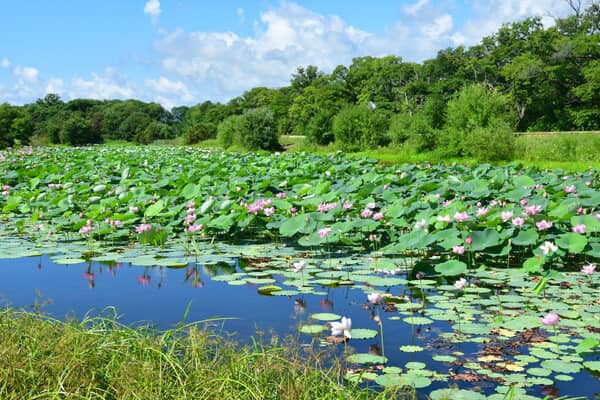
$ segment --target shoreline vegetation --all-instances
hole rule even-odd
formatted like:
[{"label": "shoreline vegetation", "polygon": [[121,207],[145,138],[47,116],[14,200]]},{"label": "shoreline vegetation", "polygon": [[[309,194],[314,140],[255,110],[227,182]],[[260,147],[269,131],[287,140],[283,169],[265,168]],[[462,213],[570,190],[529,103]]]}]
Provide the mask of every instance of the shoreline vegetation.
[{"label": "shoreline vegetation", "polygon": [[252,345],[241,346],[221,331],[225,322],[218,319],[179,325],[173,329],[158,331],[147,326],[133,327],[121,324],[114,309],[107,310],[103,316],[87,317],[79,321],[73,319],[63,322],[39,313],[5,308],[0,311],[0,398],[7,400],[48,399],[329,399],[361,399],[414,398],[393,389],[379,391],[343,382],[341,361],[334,359],[329,363],[331,355],[315,353],[289,338],[283,340],[273,337],[266,344],[267,338],[253,338]]}]

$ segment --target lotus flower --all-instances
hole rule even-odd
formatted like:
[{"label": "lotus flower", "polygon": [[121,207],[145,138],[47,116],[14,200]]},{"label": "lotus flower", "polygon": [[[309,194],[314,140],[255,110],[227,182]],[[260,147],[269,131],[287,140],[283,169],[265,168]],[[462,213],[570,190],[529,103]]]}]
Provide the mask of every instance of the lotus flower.
[{"label": "lotus flower", "polygon": [[575,233],[584,234],[586,231],[586,225],[584,224],[578,224],[574,226],[573,225],[572,231]]},{"label": "lotus flower", "polygon": [[544,325],[549,326],[557,325],[560,319],[559,315],[556,313],[552,312],[547,314],[539,321]]},{"label": "lotus flower", "polygon": [[370,303],[377,304],[381,302],[383,298],[384,297],[380,294],[382,293],[375,292],[375,293],[368,294],[367,298]]},{"label": "lotus flower", "polygon": [[557,251],[558,249],[558,247],[553,243],[549,241],[545,241],[543,245],[540,246],[540,250],[541,249],[543,254],[546,255]]},{"label": "lotus flower", "polygon": [[583,266],[581,272],[586,275],[592,275],[596,270],[596,264],[589,264]]},{"label": "lotus flower", "polygon": [[537,229],[541,231],[546,230],[552,227],[553,223],[550,221],[543,220],[536,222]]},{"label": "lotus flower", "polygon": [[468,282],[465,278],[461,278],[454,283],[454,287],[458,290],[460,290],[464,289],[465,286],[467,286]]},{"label": "lotus flower", "polygon": [[331,322],[331,332],[333,336],[342,335],[351,340],[351,327],[352,323],[350,318],[342,317],[341,322]]},{"label": "lotus flower", "polygon": [[319,235],[322,239],[327,237],[331,232],[331,228],[330,227],[327,227],[320,229],[318,232]]}]

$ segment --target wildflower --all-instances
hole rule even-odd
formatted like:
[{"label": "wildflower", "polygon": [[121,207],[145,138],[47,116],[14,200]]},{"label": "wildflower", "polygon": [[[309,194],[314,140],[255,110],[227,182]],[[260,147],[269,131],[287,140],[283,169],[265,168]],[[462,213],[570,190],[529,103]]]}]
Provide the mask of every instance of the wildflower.
[{"label": "wildflower", "polygon": [[142,233],[151,229],[151,224],[141,224],[135,228],[137,234]]},{"label": "wildflower", "polygon": [[586,231],[586,225],[584,224],[578,224],[574,226],[573,225],[572,231],[575,233],[584,234]]},{"label": "wildflower", "polygon": [[544,325],[549,326],[557,325],[560,319],[559,315],[556,313],[552,312],[547,314],[539,321]]},{"label": "wildflower", "polygon": [[380,293],[374,292],[376,293],[372,293],[367,296],[368,302],[375,304],[377,304],[381,302],[383,298],[383,297]]},{"label": "wildflower", "polygon": [[294,272],[298,273],[299,272],[303,270],[306,266],[306,263],[303,261],[298,261],[293,264],[294,270]]},{"label": "wildflower", "polygon": [[456,281],[454,284],[455,289],[460,290],[464,289],[464,287],[466,287],[468,283],[468,281],[463,277]]},{"label": "wildflower", "polygon": [[203,224],[195,224],[188,227],[188,231],[194,233],[203,229]]},{"label": "wildflower", "polygon": [[550,221],[543,220],[536,222],[537,229],[541,231],[546,230],[552,227],[553,223]]},{"label": "wildflower", "polygon": [[467,212],[456,212],[454,215],[454,219],[458,222],[465,222],[469,220],[469,216]]},{"label": "wildflower", "polygon": [[553,243],[549,241],[545,241],[543,245],[540,246],[540,250],[541,249],[543,254],[546,255],[557,251],[558,249],[558,247]]},{"label": "wildflower", "polygon": [[367,208],[363,209],[360,214],[362,218],[369,218],[373,215],[373,211]]},{"label": "wildflower", "polygon": [[325,238],[331,233],[331,229],[330,227],[326,227],[319,230],[318,233],[320,237],[321,238]]},{"label": "wildflower", "polygon": [[378,212],[373,215],[373,219],[376,221],[378,221],[384,218],[384,216],[383,212]]},{"label": "wildflower", "polygon": [[591,275],[595,272],[596,268],[596,264],[588,264],[583,266],[581,272],[586,275]]},{"label": "wildflower", "polygon": [[452,249],[453,253],[460,255],[464,254],[465,248],[464,246],[460,245],[456,245],[455,247],[454,245]]},{"label": "wildflower", "polygon": [[519,217],[515,217],[517,218],[512,219],[512,225],[518,227],[519,227],[523,226],[524,222],[525,222],[523,218]]},{"label": "wildflower", "polygon": [[333,336],[343,335],[344,336],[349,339],[351,339],[351,327],[352,323],[350,318],[342,317],[341,322],[331,322],[331,332]]},{"label": "wildflower", "polygon": [[415,225],[415,229],[417,230],[422,229],[426,230],[428,228],[428,224],[426,220],[425,219],[421,219],[421,220],[416,222]]}]

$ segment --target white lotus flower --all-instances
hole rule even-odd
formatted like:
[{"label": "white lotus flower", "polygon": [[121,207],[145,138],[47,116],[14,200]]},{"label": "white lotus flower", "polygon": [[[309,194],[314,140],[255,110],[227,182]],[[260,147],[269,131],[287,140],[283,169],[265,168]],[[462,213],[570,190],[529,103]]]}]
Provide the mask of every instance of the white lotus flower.
[{"label": "white lotus flower", "polygon": [[331,322],[331,332],[333,336],[343,335],[344,336],[349,339],[351,339],[351,320],[350,318],[342,317],[341,322]]},{"label": "white lotus flower", "polygon": [[540,246],[540,248],[543,254],[546,255],[557,251],[558,249],[558,247],[553,243],[549,241],[545,241],[543,245]]}]

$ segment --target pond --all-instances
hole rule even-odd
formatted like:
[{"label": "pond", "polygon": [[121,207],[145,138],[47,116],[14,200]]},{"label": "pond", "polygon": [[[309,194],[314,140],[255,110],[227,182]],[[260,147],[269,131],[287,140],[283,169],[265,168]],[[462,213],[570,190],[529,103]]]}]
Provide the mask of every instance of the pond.
[{"label": "pond", "polygon": [[[598,357],[578,353],[574,349],[585,332],[598,333],[592,325],[598,321],[597,276],[573,272],[564,276],[563,283],[578,289],[564,297],[564,285],[549,284],[541,295],[532,294],[537,283],[526,274],[513,270],[476,270],[461,290],[456,280],[432,279],[424,272],[415,273],[415,259],[384,258],[375,253],[352,255],[331,250],[305,251],[282,245],[234,245],[198,243],[196,255],[186,254],[183,246],[177,242],[158,251],[141,246],[107,249],[85,261],[81,244],[64,242],[60,252],[15,258],[15,254],[35,254],[34,246],[23,252],[24,242],[5,239],[0,264],[3,278],[0,284],[0,300],[3,304],[40,310],[58,318],[111,312],[114,307],[121,321],[128,324],[148,323],[162,329],[171,328],[181,321],[188,306],[187,322],[214,319],[214,327],[244,343],[260,334],[295,335],[301,343],[316,346],[332,346],[341,355],[348,354],[348,379],[374,380],[381,385],[407,384],[416,387],[421,395],[455,384],[487,394],[502,393],[513,383],[535,396],[583,396],[596,399],[600,394],[597,372],[585,368],[584,363],[597,361]],[[351,340],[345,343],[333,343],[329,321],[339,322],[342,317],[352,318]],[[541,313],[530,310],[554,309],[561,317],[559,325],[547,327],[540,323]],[[368,294],[382,294],[381,300],[372,297],[376,304],[368,302]],[[576,305],[585,298],[589,304]]]}]

